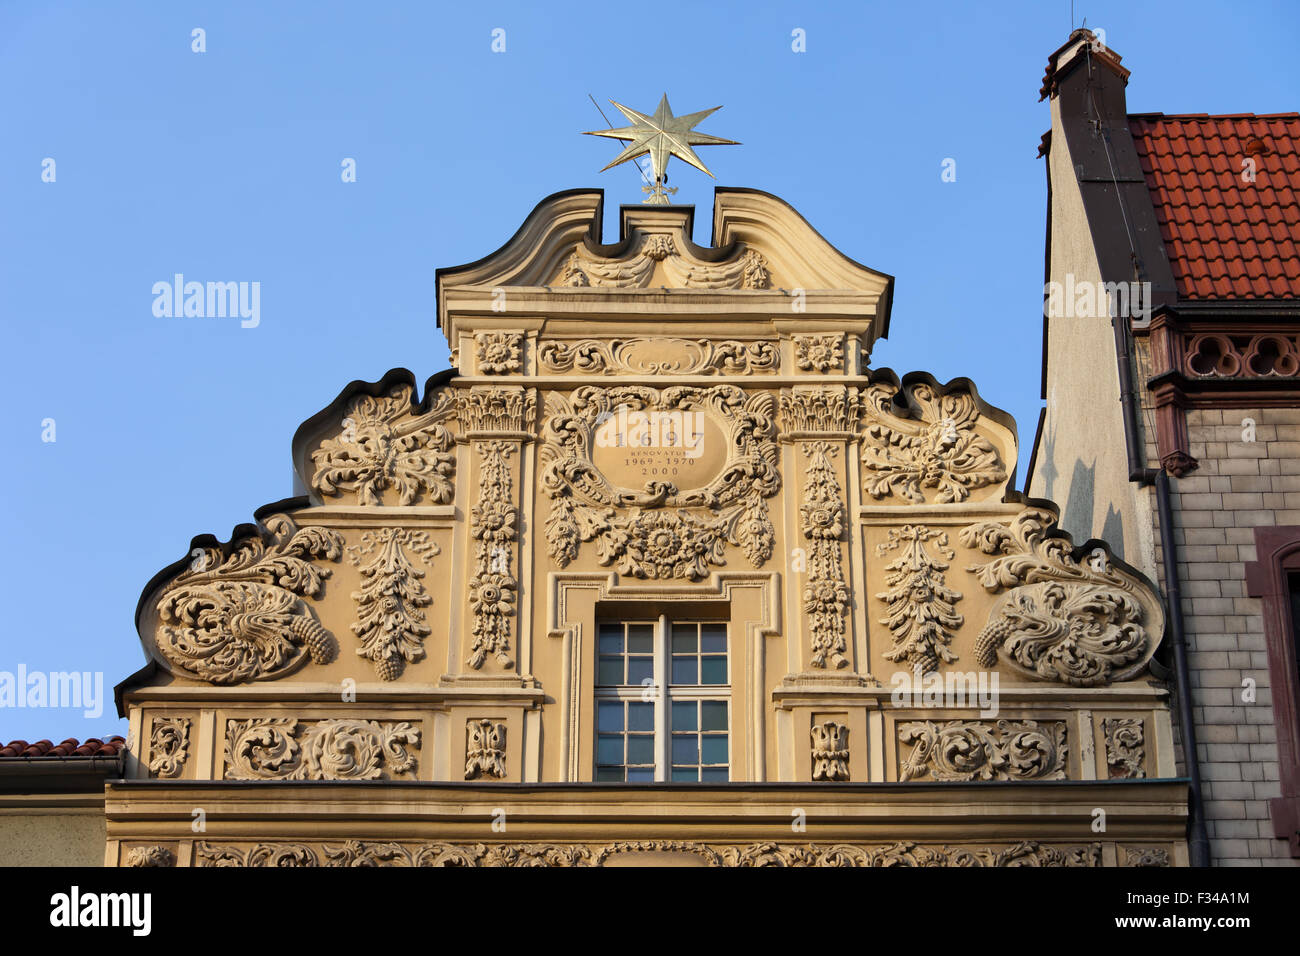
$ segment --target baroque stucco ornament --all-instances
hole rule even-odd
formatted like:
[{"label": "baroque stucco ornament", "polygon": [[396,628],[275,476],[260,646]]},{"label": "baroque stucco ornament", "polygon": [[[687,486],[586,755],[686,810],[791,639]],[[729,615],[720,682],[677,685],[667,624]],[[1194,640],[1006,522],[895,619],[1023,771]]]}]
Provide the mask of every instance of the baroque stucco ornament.
[{"label": "baroque stucco ornament", "polygon": [[901,763],[899,777],[903,781],[927,777],[945,781],[1065,779],[1067,774],[1066,726],[1060,721],[1041,724],[1032,720],[991,722],[957,720],[941,723],[926,720],[899,725],[899,743],[914,745],[913,749]]},{"label": "baroque stucco ornament", "polygon": [[720,372],[731,374],[775,373],[779,366],[779,352],[772,342],[712,341],[708,339],[658,338],[632,338],[607,340],[588,339],[570,342],[550,341],[538,348],[538,360],[546,370],[556,372],[576,371],[586,373],[621,372],[636,374],[714,374]]},{"label": "baroque stucco ornament", "polygon": [[975,647],[976,663],[989,668],[1000,658],[1029,677],[1077,686],[1101,686],[1135,677],[1144,670],[1157,644],[1147,634],[1159,634],[1163,624],[1155,598],[1135,577],[1112,566],[1101,548],[1084,557],[1074,557],[1072,542],[1055,532],[1056,517],[1049,512],[1032,508],[1020,514],[1009,527],[999,522],[980,522],[961,530],[961,544],[996,557],[986,563],[969,567],[989,592],[1007,591],[993,609]]},{"label": "baroque stucco ornament", "polygon": [[[963,392],[940,393],[939,387],[919,381],[900,389],[880,382],[865,389],[866,423],[862,454],[865,492],[877,499],[898,496],[917,505],[927,502],[927,490],[935,490],[933,501],[942,504],[967,500],[972,490],[1006,480],[1007,470],[995,447],[974,428],[981,414],[973,395]],[[901,418],[893,411],[896,398],[901,392],[916,409],[918,418]]]},{"label": "baroque stucco ornament", "polygon": [[486,777],[501,779],[505,777],[505,751],[506,727],[505,723],[484,719],[468,721],[467,730],[467,747],[466,752],[465,779],[469,780]]},{"label": "baroque stucco ornament", "polygon": [[152,774],[161,778],[172,778],[181,776],[188,753],[191,720],[187,717],[153,717],[150,739],[150,750],[149,769]]},{"label": "baroque stucco ornament", "polygon": [[415,415],[412,403],[413,386],[405,384],[394,387],[386,396],[359,395],[349,403],[339,435],[324,440],[311,456],[316,469],[310,484],[322,496],[335,497],[347,491],[356,493],[360,506],[382,505],[382,493],[390,488],[397,491],[399,504],[409,507],[422,495],[435,503],[445,503],[453,499],[455,458],[451,452],[452,434],[440,423],[455,413],[450,393],[440,392],[429,411]]},{"label": "baroque stucco ornament", "polygon": [[409,722],[345,719],[302,721],[292,716],[227,720],[225,749],[226,759],[225,780],[357,780],[402,776],[414,770],[416,759],[406,748],[420,746],[420,731]]},{"label": "baroque stucco ornament", "polygon": [[515,446],[505,441],[475,441],[475,446],[480,462],[480,498],[471,511],[470,532],[475,541],[475,571],[469,582],[471,609],[474,615],[473,640],[468,664],[475,669],[480,668],[490,653],[504,667],[513,666],[509,654],[511,623],[514,617],[519,583],[512,570],[514,547],[518,534],[518,514],[513,499],[510,463]]},{"label": "baroque stucco ornament", "polygon": [[521,355],[524,337],[522,333],[505,331],[483,331],[475,334],[476,358],[476,369],[481,374],[507,374],[517,372],[522,368]]},{"label": "baroque stucco ornament", "polygon": [[[748,395],[737,386],[675,386],[661,390],[630,384],[611,388],[588,386],[577,389],[571,397],[551,396],[543,429],[541,485],[552,506],[544,527],[550,555],[563,568],[577,557],[581,543],[595,540],[598,561],[637,577],[698,579],[707,575],[709,566],[725,564],[725,544],[739,546],[754,566],[760,566],[771,556],[775,533],[764,502],[780,489],[770,394]],[[637,490],[614,485],[591,459],[598,426],[622,411],[700,411],[724,425],[728,456],[719,471],[701,488],[681,490],[671,481],[652,479]],[[624,508],[636,508],[631,516],[617,513]]]},{"label": "baroque stucco ornament", "polygon": [[356,653],[372,662],[379,677],[386,681],[396,680],[407,663],[414,663],[425,656],[423,641],[432,631],[425,621],[425,609],[433,602],[421,582],[426,573],[414,566],[406,551],[427,563],[440,552],[438,545],[429,539],[427,532],[396,528],[362,532],[358,543],[348,546],[346,552],[350,563],[361,570],[361,589],[351,595],[357,606],[358,620],[351,628],[363,644]]},{"label": "baroque stucco ornament", "polygon": [[770,270],[767,260],[757,250],[741,248],[727,261],[710,262],[681,251],[674,235],[652,233],[643,235],[635,253],[626,258],[608,259],[578,245],[549,284],[560,287],[577,288],[593,287],[650,288],[658,269],[663,272],[663,282],[673,288],[720,290],[766,290],[771,286]]},{"label": "baroque stucco ornament", "polygon": [[811,726],[812,749],[812,780],[817,781],[846,781],[850,780],[848,738],[850,729],[841,722],[826,720],[819,724],[815,723]]},{"label": "baroque stucco ornament", "polygon": [[1107,718],[1102,721],[1108,770],[1110,778],[1144,778],[1146,774],[1144,767],[1145,749],[1144,720],[1140,718]]},{"label": "baroque stucco ornament", "polygon": [[835,669],[848,667],[849,662],[846,656],[845,618],[852,599],[842,569],[841,541],[844,535],[844,504],[832,459],[836,449],[830,442],[816,441],[804,444],[803,453],[809,462],[804,485],[804,503],[800,506],[802,534],[809,544],[807,576],[803,592],[803,609],[807,613],[812,649],[811,666],[824,669],[828,662]]},{"label": "baroque stucco ornament", "polygon": [[273,515],[264,520],[271,543],[256,535],[237,542],[225,560],[219,547],[200,548],[189,569],[172,580],[156,603],[160,622],[155,636],[158,649],[171,668],[192,678],[219,684],[276,679],[300,667],[309,655],[317,664],[332,661],[337,647],[331,634],[323,628],[301,596],[317,597],[331,570],[315,566],[308,558],[339,559],[343,540],[338,532],[323,528],[299,528],[287,515]]},{"label": "baroque stucco ornament", "polygon": [[[884,567],[887,590],[875,596],[887,602],[887,615],[879,621],[889,626],[895,646],[883,656],[888,660],[909,662],[916,672],[923,674],[937,669],[941,661],[950,663],[957,660],[957,655],[949,649],[953,637],[951,630],[961,626],[965,618],[954,609],[962,594],[946,586],[944,575],[955,553],[947,547],[948,534],[918,524],[888,529],[887,540],[877,545],[877,556],[883,556],[892,551],[899,551],[898,557]],[[926,542],[932,542],[933,555]]]}]

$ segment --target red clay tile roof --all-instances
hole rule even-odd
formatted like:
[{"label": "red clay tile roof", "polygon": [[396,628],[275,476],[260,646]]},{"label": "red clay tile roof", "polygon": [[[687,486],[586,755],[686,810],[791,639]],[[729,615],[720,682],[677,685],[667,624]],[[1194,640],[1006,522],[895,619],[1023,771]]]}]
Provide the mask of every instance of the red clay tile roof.
[{"label": "red clay tile roof", "polygon": [[[1222,116],[1143,114],[1129,116],[1129,125],[1149,188],[1180,297],[1187,300],[1291,299],[1300,297],[1300,113],[1264,115],[1244,114]],[[1243,181],[1243,159],[1254,159],[1255,182]]]},{"label": "red clay tile roof", "polygon": [[69,738],[56,746],[49,740],[43,740],[30,744],[22,740],[15,740],[0,748],[0,758],[54,758],[75,756],[80,757],[114,757],[125,748],[125,739],[120,736],[111,736],[105,739],[91,738],[80,744],[75,738]]}]

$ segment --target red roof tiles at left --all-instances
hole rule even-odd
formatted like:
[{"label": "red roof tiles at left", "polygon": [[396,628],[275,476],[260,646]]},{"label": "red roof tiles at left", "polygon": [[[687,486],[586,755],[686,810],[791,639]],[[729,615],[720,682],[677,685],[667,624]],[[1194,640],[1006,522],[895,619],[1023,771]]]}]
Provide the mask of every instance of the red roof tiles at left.
[{"label": "red roof tiles at left", "polygon": [[47,758],[74,757],[116,757],[125,747],[125,739],[120,736],[111,736],[104,739],[90,738],[83,742],[71,737],[56,745],[49,740],[41,740],[31,744],[22,740],[15,740],[0,748],[0,758]]}]

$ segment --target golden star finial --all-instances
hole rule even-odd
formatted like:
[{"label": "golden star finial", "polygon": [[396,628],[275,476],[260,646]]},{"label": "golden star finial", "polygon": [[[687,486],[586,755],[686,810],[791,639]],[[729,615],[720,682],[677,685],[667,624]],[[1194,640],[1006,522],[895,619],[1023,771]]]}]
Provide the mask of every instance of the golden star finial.
[{"label": "golden star finial", "polygon": [[602,131],[586,131],[586,135],[602,136],[630,142],[618,156],[600,171],[604,171],[624,162],[649,154],[655,183],[642,189],[651,194],[645,203],[668,204],[667,193],[675,193],[677,189],[665,190],[666,166],[671,156],[676,156],[712,177],[713,175],[695,153],[691,146],[739,144],[735,141],[693,131],[693,127],[722,107],[674,117],[665,93],[654,115],[650,116],[610,100],[634,125]]}]

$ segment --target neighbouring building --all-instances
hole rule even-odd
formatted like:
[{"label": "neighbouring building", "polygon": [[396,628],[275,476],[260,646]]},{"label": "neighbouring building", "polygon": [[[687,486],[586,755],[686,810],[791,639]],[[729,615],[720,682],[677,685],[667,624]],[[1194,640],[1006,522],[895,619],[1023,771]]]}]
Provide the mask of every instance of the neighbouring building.
[{"label": "neighbouring building", "polygon": [[1152,668],[1191,693],[1178,698],[1178,766],[1192,782],[1191,859],[1219,864],[1294,864],[1300,854],[1300,686],[1296,654],[1300,591],[1300,127],[1300,114],[1211,116],[1127,113],[1125,90],[1129,72],[1089,31],[1081,30],[1051,56],[1041,92],[1051,105],[1051,131],[1043,140],[1049,184],[1043,389],[1046,404],[1026,482],[1030,494],[1062,501],[1061,526],[1077,538],[1104,537],[1127,562],[1159,582],[1173,609],[1170,639]]}]

